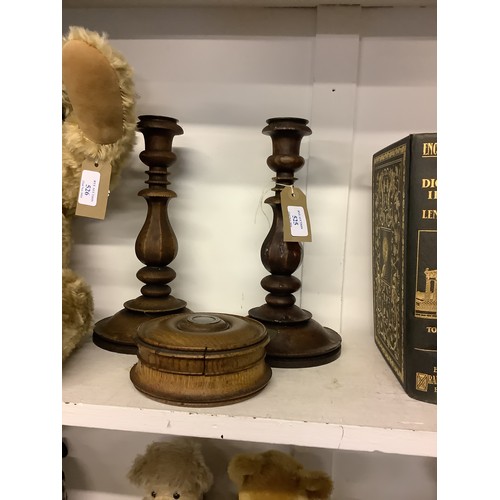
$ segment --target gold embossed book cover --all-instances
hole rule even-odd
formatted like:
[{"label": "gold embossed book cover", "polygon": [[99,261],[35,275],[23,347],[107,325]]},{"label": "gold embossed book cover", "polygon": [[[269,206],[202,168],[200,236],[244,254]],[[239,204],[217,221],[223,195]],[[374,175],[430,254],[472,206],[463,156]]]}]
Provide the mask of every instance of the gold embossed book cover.
[{"label": "gold embossed book cover", "polygon": [[372,171],[372,224],[374,333],[376,345],[408,395],[413,398],[430,403],[437,403],[437,133],[419,133],[410,135],[380,150],[373,156]]}]

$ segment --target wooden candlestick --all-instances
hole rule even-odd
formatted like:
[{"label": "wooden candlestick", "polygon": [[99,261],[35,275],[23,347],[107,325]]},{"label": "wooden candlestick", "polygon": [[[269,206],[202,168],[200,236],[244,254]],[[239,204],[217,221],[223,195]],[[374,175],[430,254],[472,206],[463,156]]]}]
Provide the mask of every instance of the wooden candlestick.
[{"label": "wooden candlestick", "polygon": [[190,312],[186,307],[186,302],[172,296],[169,284],[176,276],[175,271],[168,266],[177,255],[178,246],[176,237],[168,218],[167,206],[170,199],[176,197],[176,193],[168,188],[168,167],[175,161],[176,156],[172,151],[173,136],[183,134],[183,130],[174,118],[150,115],[139,116],[137,128],[144,135],[145,149],[139,156],[142,162],[149,167],[147,182],[148,186],[137,194],[145,198],[148,208],[146,220],[136,240],[135,251],[138,258],[145,266],[136,273],[137,278],[145,284],[141,289],[141,296],[124,303],[124,308],[112,316],[101,320],[95,324],[93,336],[94,343],[104,349],[116,352],[131,354],[137,354],[136,335],[137,329],[143,322],[158,317],[176,313]]},{"label": "wooden candlestick", "polygon": [[312,134],[307,120],[299,118],[273,118],[268,120],[262,133],[271,137],[273,149],[273,154],[267,158],[267,164],[272,171],[276,172],[274,195],[264,201],[271,206],[273,213],[273,221],[272,226],[261,248],[261,259],[264,266],[271,274],[261,279],[261,285],[268,293],[265,299],[266,303],[249,311],[248,316],[257,320],[266,326],[270,339],[266,349],[269,366],[289,368],[316,366],[331,362],[338,358],[341,348],[341,336],[331,329],[322,326],[312,318],[312,314],[294,304],[296,300],[293,294],[301,288],[301,280],[291,275],[296,271],[302,260],[302,244],[298,242],[284,242],[283,220],[280,196],[284,186],[293,186],[295,180],[294,173],[304,165],[304,159],[299,155],[302,137]]}]

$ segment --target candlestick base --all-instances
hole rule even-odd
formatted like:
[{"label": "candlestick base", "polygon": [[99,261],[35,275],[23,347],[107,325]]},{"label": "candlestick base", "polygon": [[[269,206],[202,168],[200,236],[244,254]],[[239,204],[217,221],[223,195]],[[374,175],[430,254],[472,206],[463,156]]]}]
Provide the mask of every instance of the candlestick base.
[{"label": "candlestick base", "polygon": [[288,368],[300,368],[318,366],[332,362],[341,355],[341,336],[330,328],[322,326],[312,318],[305,321],[293,323],[284,323],[268,321],[257,317],[259,308],[249,310],[249,316],[265,325],[271,341],[266,348],[266,361],[271,367]]},{"label": "candlestick base", "polygon": [[125,354],[137,354],[136,336],[138,327],[145,322],[153,319],[175,313],[187,313],[191,311],[185,307],[186,302],[177,299],[181,307],[169,313],[162,312],[158,313],[135,311],[124,308],[113,315],[97,322],[94,327],[93,336],[93,340],[94,344],[103,349],[114,352]]}]

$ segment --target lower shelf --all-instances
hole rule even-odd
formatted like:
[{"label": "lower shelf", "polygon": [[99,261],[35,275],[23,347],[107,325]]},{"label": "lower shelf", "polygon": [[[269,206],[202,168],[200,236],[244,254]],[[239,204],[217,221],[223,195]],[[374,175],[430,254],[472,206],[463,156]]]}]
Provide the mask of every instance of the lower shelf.
[{"label": "lower shelf", "polygon": [[[334,482],[333,500],[436,500],[437,478],[437,458],[375,452],[371,453],[366,452],[322,449],[289,445],[278,445],[226,440],[197,438],[206,462],[214,477],[214,484],[203,500],[237,500],[237,486],[228,478],[227,469],[231,458],[240,453],[257,453],[275,449],[289,454],[301,463],[306,469],[323,471],[331,475]],[[63,427],[63,439],[68,444],[69,454],[62,461],[70,500],[137,500],[143,497],[143,491],[128,480],[127,474],[136,456],[144,451],[149,444],[155,441],[168,441],[176,438],[159,434],[72,427]]]},{"label": "lower shelf", "polygon": [[406,395],[373,345],[365,343],[359,348],[348,344],[339,359],[327,365],[300,369],[273,368],[273,374],[267,387],[253,398],[236,404],[214,408],[191,408],[170,406],[150,399],[135,389],[129,378],[129,372],[137,358],[133,355],[119,354],[102,350],[89,341],[71,355],[63,367],[63,425],[140,432],[281,444],[345,450],[366,451],[436,457],[436,406],[416,401]]}]

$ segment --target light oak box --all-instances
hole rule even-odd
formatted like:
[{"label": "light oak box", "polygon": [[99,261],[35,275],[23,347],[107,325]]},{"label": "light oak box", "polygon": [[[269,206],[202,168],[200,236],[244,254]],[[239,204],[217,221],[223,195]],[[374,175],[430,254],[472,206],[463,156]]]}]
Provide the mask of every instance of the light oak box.
[{"label": "light oak box", "polygon": [[183,406],[215,406],[233,403],[247,399],[259,392],[265,387],[271,377],[271,370],[265,362],[265,346],[270,342],[265,327],[255,320],[228,314],[202,313],[183,313],[155,319],[142,324],[137,331],[138,361],[131,369],[130,376],[135,387],[150,397],[165,403]]}]

